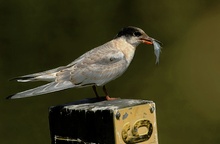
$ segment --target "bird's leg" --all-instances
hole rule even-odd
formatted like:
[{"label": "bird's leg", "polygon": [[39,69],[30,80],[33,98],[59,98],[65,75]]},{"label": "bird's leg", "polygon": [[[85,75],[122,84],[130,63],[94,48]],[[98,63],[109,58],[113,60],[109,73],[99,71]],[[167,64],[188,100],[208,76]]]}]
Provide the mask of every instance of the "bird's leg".
[{"label": "bird's leg", "polygon": [[98,99],[99,97],[99,96],[97,92],[96,87],[94,84],[92,87],[95,94]]},{"label": "bird's leg", "polygon": [[112,98],[109,96],[106,88],[104,84],[103,88],[104,94],[105,92],[106,100],[114,100],[118,98]]},{"label": "bird's leg", "polygon": [[104,84],[103,88],[103,92],[104,92],[106,97],[109,97],[108,94],[107,90]]}]

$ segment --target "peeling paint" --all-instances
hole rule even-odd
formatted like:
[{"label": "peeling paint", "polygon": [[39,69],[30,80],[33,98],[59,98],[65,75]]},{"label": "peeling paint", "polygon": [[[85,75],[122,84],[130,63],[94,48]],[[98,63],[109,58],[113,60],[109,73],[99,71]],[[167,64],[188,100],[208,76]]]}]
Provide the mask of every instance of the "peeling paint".
[{"label": "peeling paint", "polygon": [[127,112],[123,115],[122,120],[124,120],[128,117],[128,113]]},{"label": "peeling paint", "polygon": [[120,117],[121,115],[119,111],[117,111],[115,115],[116,119],[119,120],[120,120]]},{"label": "peeling paint", "polygon": [[86,142],[85,142],[80,139],[79,138],[75,139],[68,137],[64,137],[55,135],[54,140],[55,138],[55,144],[56,144],[57,140],[62,141],[71,142],[75,142],[85,144],[98,144],[100,143]]},{"label": "peeling paint", "polygon": [[153,103],[151,104],[150,105],[150,112],[153,113],[154,113],[155,109],[155,104]]}]

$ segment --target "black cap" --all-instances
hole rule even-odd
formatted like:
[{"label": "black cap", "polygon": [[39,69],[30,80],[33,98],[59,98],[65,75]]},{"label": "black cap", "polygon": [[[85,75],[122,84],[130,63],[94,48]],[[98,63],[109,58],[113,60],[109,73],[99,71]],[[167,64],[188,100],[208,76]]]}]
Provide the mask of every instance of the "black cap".
[{"label": "black cap", "polygon": [[114,37],[117,38],[123,36],[127,36],[125,37],[130,36],[138,36],[142,35],[142,33],[141,29],[137,28],[138,27],[129,26],[128,27],[122,28],[120,32],[119,30],[119,33]]}]

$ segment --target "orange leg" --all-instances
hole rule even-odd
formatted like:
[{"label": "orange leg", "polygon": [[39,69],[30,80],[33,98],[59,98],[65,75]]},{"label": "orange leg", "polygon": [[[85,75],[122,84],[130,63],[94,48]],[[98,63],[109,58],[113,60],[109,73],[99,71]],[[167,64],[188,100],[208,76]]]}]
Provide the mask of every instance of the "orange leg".
[{"label": "orange leg", "polygon": [[104,94],[105,92],[106,100],[116,100],[118,98],[112,98],[109,96],[106,88],[104,84],[103,88]]}]

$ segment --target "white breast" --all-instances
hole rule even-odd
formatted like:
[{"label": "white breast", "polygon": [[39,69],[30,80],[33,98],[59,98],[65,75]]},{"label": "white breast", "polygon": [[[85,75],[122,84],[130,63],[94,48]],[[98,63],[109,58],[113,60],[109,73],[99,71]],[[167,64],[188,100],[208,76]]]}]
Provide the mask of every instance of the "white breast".
[{"label": "white breast", "polygon": [[116,48],[120,50],[124,55],[126,60],[128,62],[128,66],[129,65],[133,58],[135,53],[136,47],[135,47],[127,42],[125,39],[121,38],[122,39],[116,39],[118,40],[114,42]]}]

